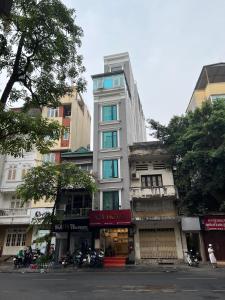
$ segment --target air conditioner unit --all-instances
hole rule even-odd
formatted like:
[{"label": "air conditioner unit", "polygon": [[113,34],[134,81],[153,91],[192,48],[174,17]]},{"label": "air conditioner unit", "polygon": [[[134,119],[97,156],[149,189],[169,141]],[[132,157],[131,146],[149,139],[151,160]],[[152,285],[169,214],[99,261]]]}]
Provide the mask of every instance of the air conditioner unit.
[{"label": "air conditioner unit", "polygon": [[132,179],[139,179],[140,178],[139,174],[136,173],[132,173]]}]

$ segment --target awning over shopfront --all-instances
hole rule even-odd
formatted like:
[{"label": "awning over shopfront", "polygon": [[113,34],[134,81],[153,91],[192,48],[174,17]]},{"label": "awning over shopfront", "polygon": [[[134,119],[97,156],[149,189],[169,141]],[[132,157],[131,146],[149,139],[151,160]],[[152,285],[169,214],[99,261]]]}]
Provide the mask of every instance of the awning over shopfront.
[{"label": "awning over shopfront", "polygon": [[182,231],[188,231],[186,232],[195,231],[200,231],[201,229],[200,224],[199,217],[182,217],[181,220]]}]

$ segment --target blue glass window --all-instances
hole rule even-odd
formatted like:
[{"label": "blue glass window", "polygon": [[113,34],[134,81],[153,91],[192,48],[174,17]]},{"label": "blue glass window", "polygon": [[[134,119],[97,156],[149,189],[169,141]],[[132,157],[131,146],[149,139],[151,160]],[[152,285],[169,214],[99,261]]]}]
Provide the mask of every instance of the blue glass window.
[{"label": "blue glass window", "polygon": [[108,106],[103,106],[102,109],[102,121],[106,121],[117,120],[117,105],[110,105]]},{"label": "blue glass window", "polygon": [[103,210],[118,210],[119,208],[119,192],[117,191],[111,191],[109,192],[103,192]]},{"label": "blue glass window", "polygon": [[103,85],[104,89],[109,89],[113,88],[113,81],[112,77],[107,77],[103,79],[105,80],[104,81]]},{"label": "blue glass window", "polygon": [[103,132],[102,137],[103,141],[102,139],[102,145],[103,149],[108,148],[116,148],[118,146],[117,131],[106,131],[108,132]]},{"label": "blue glass window", "polygon": [[104,77],[97,78],[93,79],[93,87],[94,91],[100,89],[110,89],[115,88],[124,87],[124,75],[122,74],[118,75],[116,75]]},{"label": "blue glass window", "polygon": [[113,178],[118,178],[118,160],[116,159],[112,159],[114,160],[103,160],[103,177],[104,179]]}]

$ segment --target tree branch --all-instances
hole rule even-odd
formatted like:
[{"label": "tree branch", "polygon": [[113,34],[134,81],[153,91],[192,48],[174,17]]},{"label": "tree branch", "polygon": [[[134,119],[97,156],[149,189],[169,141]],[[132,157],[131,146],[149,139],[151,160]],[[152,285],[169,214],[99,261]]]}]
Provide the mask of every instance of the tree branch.
[{"label": "tree branch", "polygon": [[25,35],[25,33],[23,32],[20,39],[18,46],[17,52],[13,68],[13,71],[8,81],[4,90],[0,101],[3,106],[4,108],[11,91],[13,86],[16,81],[18,74],[19,63],[21,58],[21,55],[24,43]]}]

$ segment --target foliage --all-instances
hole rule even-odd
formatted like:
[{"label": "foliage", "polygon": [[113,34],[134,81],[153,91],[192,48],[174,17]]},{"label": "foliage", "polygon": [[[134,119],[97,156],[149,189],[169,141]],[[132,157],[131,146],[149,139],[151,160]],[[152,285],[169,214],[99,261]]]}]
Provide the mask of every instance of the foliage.
[{"label": "foliage", "polygon": [[41,216],[34,219],[32,225],[43,229],[48,229],[51,231],[46,236],[39,238],[37,242],[47,241],[47,254],[49,251],[51,242],[52,234],[52,228],[54,224],[60,222],[60,218],[55,213],[55,209],[60,202],[61,194],[64,190],[71,189],[82,189],[86,190],[91,194],[96,191],[96,186],[95,181],[92,175],[86,171],[82,170],[72,163],[50,164],[43,164],[43,165],[31,168],[24,178],[24,181],[22,185],[18,186],[17,190],[17,194],[21,199],[23,204],[31,200],[35,202],[42,200],[54,202],[52,212],[46,212]]},{"label": "foliage", "polygon": [[197,108],[194,112],[189,112],[185,115],[173,117],[166,127],[153,120],[148,120],[150,127],[154,131],[152,135],[164,143],[168,148],[174,159],[173,163],[176,167],[175,178],[175,183],[178,189],[181,200],[180,205],[183,212],[190,213],[204,214],[208,212],[217,211],[225,211],[225,119],[225,99],[218,99],[213,102],[205,102],[201,108]]},{"label": "foliage", "polygon": [[71,163],[51,164],[47,163],[40,166],[35,167],[31,168],[24,178],[24,183],[17,188],[17,192],[18,196],[22,199],[23,203],[33,200],[35,202],[45,199],[47,201],[57,201],[57,194],[66,189],[85,189],[91,193],[95,192],[96,188],[95,182],[92,176],[87,172],[77,167],[75,164]]},{"label": "foliage", "polygon": [[[0,153],[4,148],[4,153],[21,155],[22,150],[30,149],[31,142],[43,152],[48,145],[44,143],[43,136],[56,135],[60,134],[61,127],[56,128],[56,124],[47,124],[46,120],[40,117],[31,119],[31,116],[24,114],[18,117],[18,112],[10,112],[7,108],[9,103],[16,103],[23,100],[25,113],[34,107],[41,109],[45,106],[51,107],[55,107],[59,106],[61,97],[72,92],[72,83],[75,85],[78,92],[84,90],[86,82],[81,75],[85,69],[82,64],[82,56],[78,54],[77,50],[81,45],[82,29],[74,23],[75,13],[74,9],[68,9],[60,0],[14,0],[12,5],[11,14],[0,18],[0,73],[7,74],[7,80],[6,85],[2,87],[2,93],[0,99],[0,133]],[[20,136],[25,132],[32,133],[25,138]],[[14,143],[16,146],[13,152],[12,150]],[[13,122],[15,116],[16,122]],[[5,140],[7,135],[7,143]],[[41,143],[43,147],[39,147]],[[12,131],[15,130],[16,134]]]},{"label": "foliage", "polygon": [[25,113],[12,110],[6,112],[1,110],[0,111],[0,153],[5,154],[10,154],[14,156],[22,156],[24,151],[28,152],[32,150],[35,144],[37,150],[42,153],[47,153],[50,147],[54,146],[54,141],[58,139],[61,135],[62,129],[56,121],[49,122],[46,118],[41,118],[40,116],[34,117],[29,116]]}]

